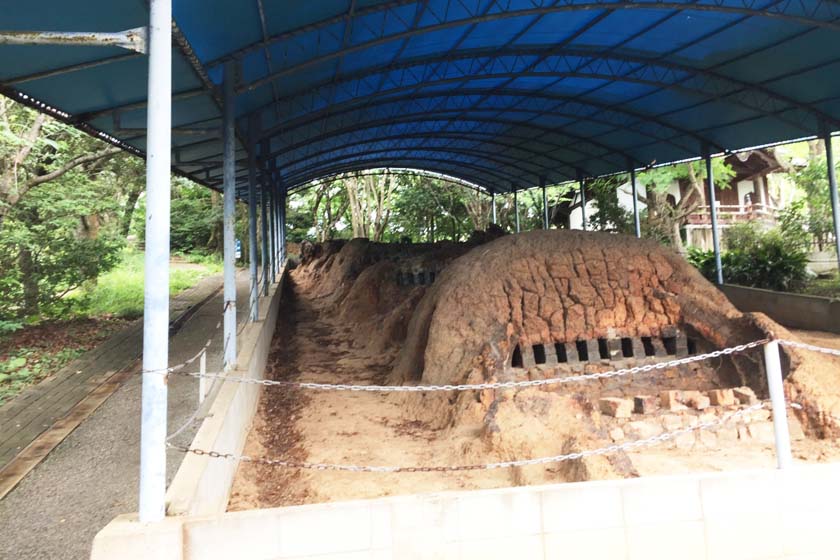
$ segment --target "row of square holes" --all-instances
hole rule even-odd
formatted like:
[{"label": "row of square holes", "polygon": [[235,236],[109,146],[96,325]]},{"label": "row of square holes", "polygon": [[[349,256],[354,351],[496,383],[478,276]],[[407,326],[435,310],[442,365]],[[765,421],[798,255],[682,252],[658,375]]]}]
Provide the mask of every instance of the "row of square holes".
[{"label": "row of square holes", "polygon": [[397,272],[397,284],[400,286],[404,286],[425,285],[434,283],[436,276],[435,271],[424,271],[415,274],[410,272]]},{"label": "row of square holes", "polygon": [[[575,349],[579,362],[585,362],[611,359],[607,339],[597,338],[599,356],[590,360],[587,341],[583,340],[575,341]],[[545,347],[543,344],[536,344],[532,346],[534,354],[534,360],[537,365],[547,363]],[[677,355],[677,339],[673,336],[661,338],[667,355]],[[625,337],[621,339],[622,358],[634,358],[632,338]],[[565,344],[561,343],[554,343],[558,363],[568,363],[568,357]],[[645,357],[655,356],[655,351],[651,337],[640,337],[644,348]],[[511,367],[520,368],[524,367],[520,348],[518,344],[514,350],[511,362]],[[696,353],[696,344],[691,338],[687,339],[688,353],[692,355]]]}]

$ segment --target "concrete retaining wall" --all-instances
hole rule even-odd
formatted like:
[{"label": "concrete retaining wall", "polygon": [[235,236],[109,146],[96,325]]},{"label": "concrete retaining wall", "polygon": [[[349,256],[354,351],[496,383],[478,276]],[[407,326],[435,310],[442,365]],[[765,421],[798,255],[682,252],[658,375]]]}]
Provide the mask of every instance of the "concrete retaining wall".
[{"label": "concrete retaining wall", "polygon": [[792,328],[840,333],[840,300],[820,297],[786,293],[727,284],[719,287],[737,309],[745,312],[755,311],[764,313],[777,322],[787,327]]},{"label": "concrete retaining wall", "polygon": [[768,470],[714,473],[463,492],[453,492],[190,517],[170,518],[159,524],[141,526],[132,516],[121,516],[100,532],[94,542],[93,559],[227,560],[231,558],[348,560],[353,559],[545,559],[549,558],[631,560],[742,560],[787,559],[811,560],[835,558],[840,547],[840,516],[836,515],[840,497],[840,464],[802,465],[787,471]]},{"label": "concrete retaining wall", "polygon": [[[168,515],[197,515],[221,513],[226,510],[233,480],[238,464],[230,460],[221,460],[187,453],[169,488],[166,497]],[[260,385],[230,382],[222,383],[214,399],[207,418],[200,427],[192,443],[192,447],[224,453],[241,454],[257,406]],[[260,299],[260,321],[247,324],[238,338],[239,348],[236,369],[228,373],[229,377],[263,378],[267,359],[275,328],[285,274],[285,268],[279,283],[272,285],[267,296]]]}]

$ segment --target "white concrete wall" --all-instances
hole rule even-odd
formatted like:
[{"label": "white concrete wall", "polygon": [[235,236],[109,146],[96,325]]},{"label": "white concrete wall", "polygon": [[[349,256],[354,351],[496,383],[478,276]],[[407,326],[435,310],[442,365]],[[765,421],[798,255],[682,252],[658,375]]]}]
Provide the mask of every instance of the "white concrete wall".
[{"label": "white concrete wall", "polygon": [[776,559],[821,560],[840,557],[840,464],[798,466],[788,471],[767,470],[714,473],[407,496],[372,500],[250,511],[200,517],[169,518],[161,524],[142,526],[129,516],[118,518],[95,537],[94,560],[154,558],[166,560],[249,558],[343,560],[452,559],[765,560]]},{"label": "white concrete wall", "polygon": [[[238,465],[235,461],[215,459],[187,453],[168,490],[166,497],[167,515],[196,515],[222,513],[226,510],[233,480]],[[252,384],[229,382],[222,384],[205,419],[192,442],[192,447],[226,453],[241,454],[252,422],[258,400],[260,386]],[[229,377],[263,378],[268,354],[275,328],[285,274],[285,268],[280,276],[280,283],[271,285],[268,296],[260,299],[260,320],[255,323],[249,323],[238,338],[240,348],[237,358],[238,368],[228,373]]]}]

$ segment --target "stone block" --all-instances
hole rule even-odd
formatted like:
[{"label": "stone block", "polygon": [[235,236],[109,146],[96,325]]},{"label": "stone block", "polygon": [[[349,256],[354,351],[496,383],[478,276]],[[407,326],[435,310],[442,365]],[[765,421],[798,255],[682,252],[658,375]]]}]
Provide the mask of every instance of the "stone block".
[{"label": "stone block", "polygon": [[679,332],[676,337],[676,357],[680,358],[683,357],[687,357],[689,353],[688,348],[688,340],[684,333]]},{"label": "stone block", "polygon": [[724,443],[732,443],[738,441],[738,432],[736,426],[721,426],[717,431],[717,437],[719,442]]},{"label": "stone block", "polygon": [[633,357],[637,360],[645,359],[646,355],[644,345],[640,337],[635,337],[630,340],[632,341]]},{"label": "stone block", "polygon": [[651,337],[651,342],[654,349],[654,353],[655,357],[660,358],[664,358],[668,356],[667,352],[661,338],[657,337]]},{"label": "stone block", "polygon": [[596,362],[601,360],[599,347],[597,339],[590,339],[586,341],[588,356],[588,362]]},{"label": "stone block", "polygon": [[527,369],[533,368],[536,364],[532,345],[524,344],[520,345],[520,349],[522,358],[523,366],[526,370]]},{"label": "stone block", "polygon": [[610,359],[613,361],[621,360],[624,358],[622,350],[621,339],[615,338],[610,338],[607,340],[608,350],[610,355]]},{"label": "stone block", "polygon": [[576,364],[580,362],[576,346],[574,343],[564,343],[567,359],[567,363],[572,364]]},{"label": "stone block", "polygon": [[732,389],[716,389],[708,392],[710,403],[715,406],[730,406],[736,404],[736,400]]},{"label": "stone block", "polygon": [[733,388],[733,393],[736,400],[742,404],[751,405],[757,403],[757,398],[754,392],[750,387],[743,387]]},{"label": "stone block", "polygon": [[683,402],[689,407],[696,410],[704,410],[710,406],[710,398],[697,392],[691,392],[692,394],[685,397]]},{"label": "stone block", "polygon": [[775,434],[773,422],[754,422],[749,425],[748,429],[752,438],[757,441],[766,444],[775,444]]},{"label": "stone block", "polygon": [[662,416],[662,424],[665,431],[669,432],[677,430],[682,428],[682,417],[678,415],[671,414]]},{"label": "stone block", "polygon": [[622,441],[625,439],[625,435],[624,430],[618,427],[611,429],[609,434],[612,441],[615,442]]},{"label": "stone block", "polygon": [[696,432],[688,432],[680,435],[673,439],[674,444],[677,449],[681,449],[685,450],[693,448],[695,444],[696,440]]},{"label": "stone block", "polygon": [[663,430],[659,423],[652,421],[634,421],[626,424],[625,428],[627,432],[631,433],[638,439],[645,439],[657,436],[661,434]]},{"label": "stone block", "polygon": [[668,390],[660,393],[660,404],[663,409],[673,411],[683,410],[687,408],[680,402],[682,395],[681,391],[675,390]]},{"label": "stone block", "polygon": [[638,414],[650,414],[659,408],[659,400],[656,396],[644,395],[634,396],[634,412]]},{"label": "stone block", "polygon": [[599,399],[599,410],[606,415],[618,418],[629,418],[631,415],[633,406],[632,405],[631,400],[611,397]]}]

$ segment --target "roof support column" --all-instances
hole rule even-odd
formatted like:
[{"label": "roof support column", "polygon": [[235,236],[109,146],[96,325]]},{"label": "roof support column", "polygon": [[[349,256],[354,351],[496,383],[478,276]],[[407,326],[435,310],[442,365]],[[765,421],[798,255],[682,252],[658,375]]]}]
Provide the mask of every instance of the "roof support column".
[{"label": "roof support column", "polygon": [[224,88],[223,152],[224,203],[223,207],[224,269],[224,356],[223,360],[225,371],[235,367],[237,350],[236,329],[235,243],[234,221],[235,205],[235,178],[236,170],[235,153],[234,104],[235,100],[234,91],[235,69],[234,63],[228,61],[224,68]]},{"label": "roof support column", "polygon": [[254,128],[256,124],[256,120],[252,118],[249,130],[250,137],[248,151],[249,176],[248,195],[249,219],[249,261],[250,283],[250,320],[255,323],[259,317],[259,285],[257,265],[257,176],[256,146]]},{"label": "roof support column", "polygon": [[549,229],[549,218],[547,200],[546,185],[546,181],[545,177],[540,177],[540,187],[542,190],[542,196],[543,218],[543,229]]},{"label": "roof support column", "polygon": [[165,373],[168,368],[170,223],[171,96],[172,42],[171,31],[171,0],[150,0],[149,77],[148,81],[146,199],[144,295],[143,356],[140,477],[139,494],[139,520],[144,523],[160,521],[165,517],[167,405],[167,378]]},{"label": "roof support column", "polygon": [[714,179],[711,156],[707,151],[705,158],[708,187],[707,185],[710,210],[713,246],[715,260],[716,278],[716,282],[719,286],[723,284],[723,277],[719,238],[718,231],[716,199],[715,194]]},{"label": "roof support column", "polygon": [[830,194],[833,220],[835,243],[835,248],[837,253],[838,265],[840,265],[840,199],[838,196],[838,190],[833,150],[830,130],[826,129],[824,136]]},{"label": "roof support column", "polygon": [[492,222],[493,224],[497,224],[497,218],[496,197],[496,193],[494,192],[492,193],[491,194],[492,218]]},{"label": "roof support column", "polygon": [[279,226],[279,261],[281,269],[286,260],[286,193],[284,189],[281,189],[278,199]]},{"label": "roof support column", "polygon": [[520,233],[520,220],[518,200],[518,191],[514,189],[514,203],[515,225],[515,229],[516,233]]},{"label": "roof support column", "polygon": [[582,230],[587,231],[586,201],[585,186],[584,178],[582,172],[578,169],[578,176],[580,196],[581,200],[580,204],[581,208],[582,224]]},{"label": "roof support column", "polygon": [[[266,185],[266,177],[264,163],[265,162],[261,161],[261,174],[260,178],[261,188],[260,204],[261,216],[261,259],[262,271],[263,295],[268,297],[269,289],[269,282],[270,260],[269,249],[267,204],[268,199]],[[261,143],[261,157],[264,158],[267,152],[265,143]]]},{"label": "roof support column", "polygon": [[276,263],[276,224],[275,201],[274,203],[275,194],[272,174],[269,173],[267,177],[267,199],[266,204],[268,216],[269,242],[269,252],[268,250],[270,283],[274,283],[277,268]]},{"label": "roof support column", "polygon": [[633,202],[633,210],[635,234],[637,238],[641,238],[640,218],[638,204],[638,198],[637,181],[635,168],[631,164],[630,169],[630,177]]}]

